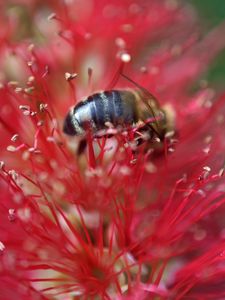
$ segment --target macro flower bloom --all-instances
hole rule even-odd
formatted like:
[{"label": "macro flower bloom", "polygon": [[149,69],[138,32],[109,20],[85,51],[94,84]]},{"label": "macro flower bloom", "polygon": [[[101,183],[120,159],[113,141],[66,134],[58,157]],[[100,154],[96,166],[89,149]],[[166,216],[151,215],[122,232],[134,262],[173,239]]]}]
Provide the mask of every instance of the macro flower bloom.
[{"label": "macro flower bloom", "polygon": [[[68,1],[14,0],[1,3],[0,49],[1,81],[0,92],[1,166],[0,179],[0,299],[64,300],[81,299],[221,299],[225,297],[225,225],[224,221],[225,207],[224,159],[225,142],[223,138],[225,105],[225,94],[214,90],[201,76],[215,57],[225,46],[225,24],[220,25],[203,36],[196,14],[191,6],[172,0],[107,1],[103,0]],[[138,85],[153,93],[166,111],[171,122],[170,128],[162,141],[156,138],[135,148],[135,132],[129,129],[123,132],[116,131],[111,138],[95,138],[87,133],[87,149],[78,154],[81,137],[67,137],[62,131],[64,119],[69,108],[85,97],[99,90],[120,89],[137,89]]]}]

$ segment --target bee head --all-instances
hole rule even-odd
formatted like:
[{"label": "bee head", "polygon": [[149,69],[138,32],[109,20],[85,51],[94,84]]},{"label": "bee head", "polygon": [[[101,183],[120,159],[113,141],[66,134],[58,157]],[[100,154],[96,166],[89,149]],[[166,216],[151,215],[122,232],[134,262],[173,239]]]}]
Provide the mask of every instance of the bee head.
[{"label": "bee head", "polygon": [[63,127],[63,131],[65,134],[73,136],[77,134],[76,128],[75,128],[71,113],[72,112],[69,112],[66,117],[64,121]]}]

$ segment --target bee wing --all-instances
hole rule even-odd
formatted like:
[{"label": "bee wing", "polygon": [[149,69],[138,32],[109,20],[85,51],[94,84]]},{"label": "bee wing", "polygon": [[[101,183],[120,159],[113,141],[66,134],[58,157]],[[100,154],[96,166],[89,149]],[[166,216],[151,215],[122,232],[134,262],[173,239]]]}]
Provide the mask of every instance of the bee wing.
[{"label": "bee wing", "polygon": [[[146,107],[151,113],[153,117],[155,120],[155,122],[157,130],[149,123],[146,124],[147,126],[153,130],[160,139],[162,139],[162,137],[160,134],[160,129],[158,121],[154,111],[151,104],[152,103],[156,104],[158,109],[160,107],[159,103],[156,97],[146,89],[145,88],[141,86],[123,73],[120,73],[121,75],[122,76],[129,81],[139,88],[146,97],[146,99],[142,99],[142,101]],[[145,123],[146,120],[141,120]]]}]

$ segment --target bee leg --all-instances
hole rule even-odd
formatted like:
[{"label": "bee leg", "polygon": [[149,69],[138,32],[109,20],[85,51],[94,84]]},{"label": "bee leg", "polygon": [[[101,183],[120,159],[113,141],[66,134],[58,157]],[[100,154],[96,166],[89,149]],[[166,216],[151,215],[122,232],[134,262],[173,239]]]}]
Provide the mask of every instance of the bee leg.
[{"label": "bee leg", "polygon": [[139,137],[135,139],[136,145],[136,147],[138,147],[144,143],[146,141],[141,137]]},{"label": "bee leg", "polygon": [[151,124],[146,124],[151,132],[154,133],[159,140],[162,141],[164,140],[164,135],[159,133]]},{"label": "bee leg", "polygon": [[137,133],[137,137],[135,139],[136,145],[137,147],[141,145],[149,140],[151,140],[152,139],[154,135],[154,131],[150,128],[148,124],[146,124],[140,128]]},{"label": "bee leg", "polygon": [[87,143],[86,139],[82,139],[79,143],[76,153],[78,157],[79,156],[84,153],[85,150],[87,146]]}]

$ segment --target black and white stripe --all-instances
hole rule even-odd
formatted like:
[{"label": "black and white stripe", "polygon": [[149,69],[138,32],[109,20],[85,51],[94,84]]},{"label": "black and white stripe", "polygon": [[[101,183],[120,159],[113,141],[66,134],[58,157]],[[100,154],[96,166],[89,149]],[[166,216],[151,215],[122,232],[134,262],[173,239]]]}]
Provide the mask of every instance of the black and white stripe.
[{"label": "black and white stripe", "polygon": [[110,91],[106,91],[89,96],[86,100],[82,101],[75,106],[67,116],[65,121],[64,132],[71,135],[82,135],[89,128],[94,132],[107,128],[107,123],[111,123],[115,128],[119,125],[126,127],[128,125],[132,125],[135,121],[136,118],[135,113],[134,96],[131,92],[127,91],[112,90]]}]

